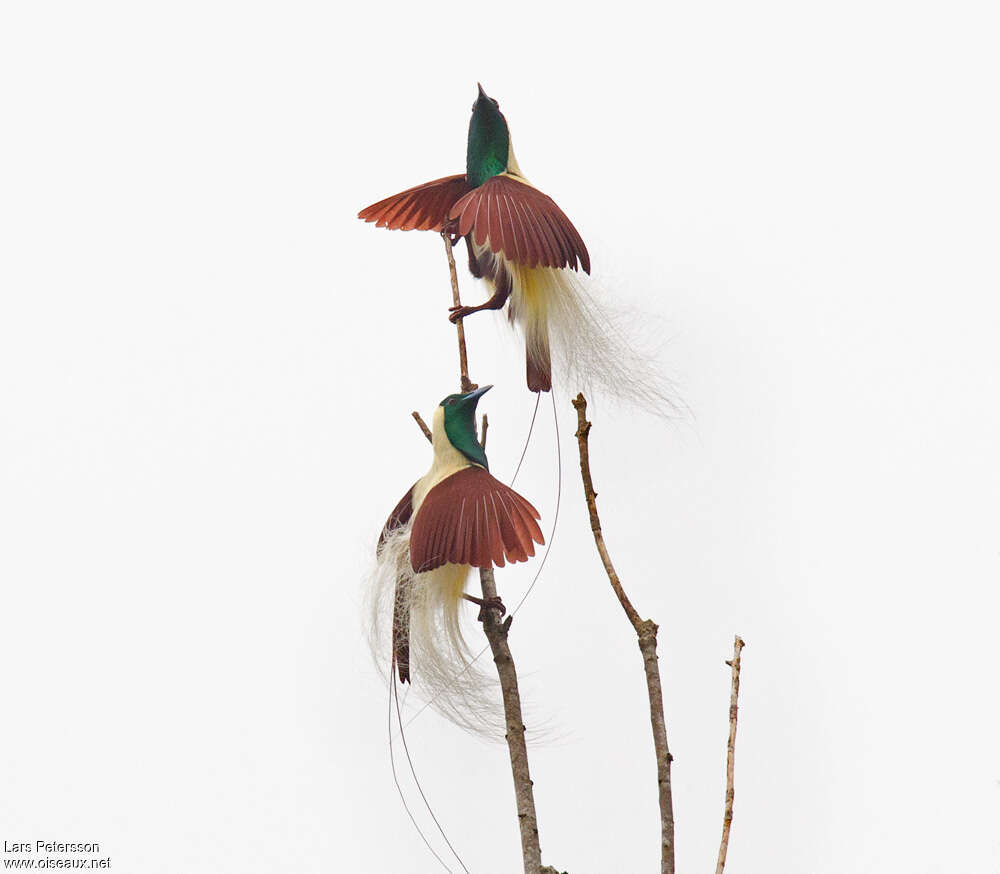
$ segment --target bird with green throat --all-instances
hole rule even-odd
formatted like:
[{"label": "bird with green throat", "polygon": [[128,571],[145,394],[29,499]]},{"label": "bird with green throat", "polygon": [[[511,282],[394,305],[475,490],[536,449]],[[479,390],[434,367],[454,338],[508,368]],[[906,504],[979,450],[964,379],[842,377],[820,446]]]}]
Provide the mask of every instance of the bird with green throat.
[{"label": "bird with green throat", "polygon": [[[435,410],[432,427],[433,458],[429,471],[406,492],[385,522],[376,553],[378,562],[387,571],[380,576],[393,584],[392,661],[402,682],[410,681],[411,624],[414,614],[435,610],[441,614],[439,625],[450,631],[453,645],[460,650],[465,648],[458,632],[458,608],[463,599],[482,604],[481,600],[464,593],[470,568],[481,568],[525,561],[534,555],[536,544],[544,544],[537,511],[526,499],[491,475],[486,454],[476,435],[475,416],[478,401],[491,385],[467,393],[448,395]],[[432,668],[440,674],[448,656],[440,651],[440,642],[428,634],[419,643],[419,651],[438,663]],[[418,616],[417,629],[426,629],[435,623],[436,617]]]},{"label": "bird with green throat", "polygon": [[520,326],[525,336],[527,385],[530,391],[549,391],[552,387],[552,337],[574,349],[565,359],[585,357],[588,338],[599,338],[601,328],[587,323],[590,311],[568,272],[590,272],[590,257],[579,232],[553,200],[527,181],[515,159],[508,124],[496,101],[479,84],[468,132],[465,173],[443,177],[384,199],[360,211],[359,218],[388,229],[441,231],[466,242],[471,275],[484,280],[492,294],[480,305],[452,307],[448,316],[453,322],[483,310],[501,310],[506,304],[509,320]]}]

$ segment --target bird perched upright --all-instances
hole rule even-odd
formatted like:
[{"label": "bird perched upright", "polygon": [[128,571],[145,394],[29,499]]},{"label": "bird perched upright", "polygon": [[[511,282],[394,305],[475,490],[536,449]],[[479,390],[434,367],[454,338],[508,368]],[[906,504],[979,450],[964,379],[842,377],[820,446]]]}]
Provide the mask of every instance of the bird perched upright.
[{"label": "bird perched upright", "polygon": [[[458,626],[458,607],[463,598],[482,604],[481,600],[465,594],[464,587],[471,567],[504,566],[505,562],[522,562],[534,555],[534,543],[544,544],[537,510],[522,496],[489,474],[487,457],[475,434],[475,413],[479,398],[492,386],[486,386],[468,393],[451,395],[442,400],[434,413],[432,429],[433,459],[430,470],[409,489],[387,519],[378,543],[376,577],[384,590],[392,586],[392,662],[402,682],[411,681],[411,642],[420,652],[418,671],[429,673],[430,686],[450,684],[468,663],[462,656],[466,651]],[[388,606],[388,590],[384,599],[376,598],[375,608]]]},{"label": "bird perched upright", "polygon": [[361,219],[389,229],[444,231],[466,241],[471,275],[485,280],[493,291],[488,300],[477,306],[451,307],[452,322],[484,309],[500,309],[509,301],[508,318],[522,327],[526,343],[527,384],[530,391],[549,391],[552,386],[550,328],[559,334],[564,347],[561,351],[572,357],[580,352],[568,348],[570,344],[584,344],[596,334],[588,308],[568,276],[568,270],[590,272],[590,258],[580,234],[555,202],[527,181],[515,160],[508,126],[497,101],[487,95],[480,84],[469,127],[465,173],[445,177],[409,189],[368,206],[358,214]]}]

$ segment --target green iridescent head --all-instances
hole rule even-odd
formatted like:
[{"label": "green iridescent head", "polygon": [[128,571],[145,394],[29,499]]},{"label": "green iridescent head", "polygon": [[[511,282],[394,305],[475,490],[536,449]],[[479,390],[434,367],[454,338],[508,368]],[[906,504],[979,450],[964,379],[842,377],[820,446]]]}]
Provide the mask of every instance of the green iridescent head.
[{"label": "green iridescent head", "polygon": [[444,426],[446,435],[453,446],[474,463],[489,470],[486,455],[476,436],[475,414],[479,398],[493,386],[487,385],[465,394],[453,394],[443,399],[440,405],[444,411]]},{"label": "green iridescent head", "polygon": [[507,170],[510,139],[509,132],[505,118],[500,111],[498,102],[486,94],[479,84],[479,95],[472,109],[472,116],[469,127],[467,153],[467,181],[473,187],[477,187],[485,183],[488,179]]}]

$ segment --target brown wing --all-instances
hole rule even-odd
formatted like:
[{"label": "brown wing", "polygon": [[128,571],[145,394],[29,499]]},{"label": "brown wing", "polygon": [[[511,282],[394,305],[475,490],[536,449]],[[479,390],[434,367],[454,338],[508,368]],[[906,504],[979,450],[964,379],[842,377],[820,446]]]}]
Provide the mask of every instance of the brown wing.
[{"label": "brown wing", "polygon": [[452,207],[469,189],[465,174],[458,174],[429,182],[394,195],[369,206],[359,212],[358,217],[368,222],[375,222],[377,227],[405,230],[441,230]]},{"label": "brown wing", "polygon": [[412,498],[413,486],[404,495],[393,510],[387,520],[380,535],[377,547],[377,551],[381,548],[391,533],[396,529],[405,526],[409,521],[412,515]]},{"label": "brown wing", "polygon": [[585,272],[590,273],[589,255],[581,237],[571,222],[551,198],[531,186],[506,175],[498,175],[461,197],[450,210],[448,219],[458,221],[458,233],[462,236],[472,232],[475,243],[488,246],[496,255],[501,253],[515,263],[529,267],[577,268],[577,262]]},{"label": "brown wing", "polygon": [[504,566],[505,562],[525,561],[534,554],[534,543],[544,544],[544,538],[537,522],[540,516],[528,501],[480,467],[468,467],[445,479],[429,491],[414,518],[410,541],[411,566],[418,572],[428,571],[447,563],[465,564],[477,567]]}]

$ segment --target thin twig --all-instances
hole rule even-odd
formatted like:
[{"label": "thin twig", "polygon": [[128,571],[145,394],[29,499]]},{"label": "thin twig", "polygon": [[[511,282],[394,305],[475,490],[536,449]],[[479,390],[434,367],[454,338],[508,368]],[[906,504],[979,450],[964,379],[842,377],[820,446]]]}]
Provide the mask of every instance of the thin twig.
[{"label": "thin twig", "polygon": [[[492,565],[480,569],[480,583],[485,604],[480,613],[480,618],[496,664],[503,698],[507,741],[511,763],[525,874],[540,874],[541,855],[532,783],[529,772],[525,734],[516,669],[507,639],[512,620],[510,615],[502,622],[500,608],[486,605],[499,604],[493,569]],[[456,323],[459,347],[462,392],[471,391],[477,386],[469,380],[464,329],[460,318]],[[461,306],[457,275],[450,237],[446,233],[442,233],[447,253],[454,305]],[[484,414],[481,443],[485,444],[487,421]]]},{"label": "thin twig", "polygon": [[605,544],[596,504],[596,494],[590,471],[588,438],[592,425],[586,418],[587,401],[581,392],[572,402],[578,414],[578,428],[576,432],[579,448],[581,473],[594,539],[612,587],[637,635],[645,672],[650,710],[650,719],[656,757],[661,828],[661,874],[675,874],[674,826],[670,767],[672,760],[667,740],[662,691],[656,650],[658,626],[651,620],[642,620],[624,591]]},{"label": "thin twig", "polygon": [[483,413],[482,417],[481,436],[480,443],[483,449],[485,450],[488,427],[488,421],[487,414]]},{"label": "thin twig", "polygon": [[637,635],[641,632],[642,620],[624,590],[613,565],[604,540],[596,503],[597,493],[594,488],[589,463],[589,446],[588,439],[592,424],[586,420],[587,401],[580,392],[572,402],[578,413],[578,429],[576,433],[579,445],[581,472],[592,530],[599,554],[606,570],[612,587]]},{"label": "thin twig", "polygon": [[[469,378],[468,361],[463,319],[459,318],[456,323],[459,350],[460,372],[460,385],[462,393],[472,391],[476,386]],[[453,253],[453,247],[450,235],[443,230],[441,235],[445,246],[449,267],[453,301],[455,307],[461,306],[456,264]]]},{"label": "thin twig", "polygon": [[729,714],[729,733],[727,747],[727,752],[725,809],[722,835],[717,863],[716,874],[723,874],[728,847],[729,837],[733,817],[735,744],[737,727],[739,686],[741,659],[741,651],[746,643],[737,635],[734,641],[734,654],[732,660],[725,663],[731,667],[731,690]]},{"label": "thin twig", "polygon": [[418,411],[412,411],[412,416],[429,442],[433,443],[432,433],[422,418]]}]

